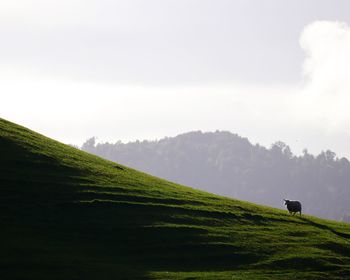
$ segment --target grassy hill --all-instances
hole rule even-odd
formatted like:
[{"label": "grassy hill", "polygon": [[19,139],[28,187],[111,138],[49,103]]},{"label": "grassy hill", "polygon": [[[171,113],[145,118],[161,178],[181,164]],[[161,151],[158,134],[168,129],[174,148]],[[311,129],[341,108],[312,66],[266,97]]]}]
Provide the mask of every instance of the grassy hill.
[{"label": "grassy hill", "polygon": [[308,216],[292,217],[287,212],[214,195],[168,182],[102,159],[58,142],[0,118],[0,263],[1,279],[218,279],[350,279],[350,225],[313,218]]}]

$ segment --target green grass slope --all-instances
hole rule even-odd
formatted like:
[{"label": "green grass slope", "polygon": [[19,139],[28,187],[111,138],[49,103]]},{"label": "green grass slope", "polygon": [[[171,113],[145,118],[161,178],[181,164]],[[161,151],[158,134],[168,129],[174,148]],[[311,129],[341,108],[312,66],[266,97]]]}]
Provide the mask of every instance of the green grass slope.
[{"label": "green grass slope", "polygon": [[105,160],[52,140],[18,125],[0,119],[0,279],[247,279],[350,279],[350,225],[323,220],[307,216],[292,217],[287,212],[210,194],[168,182]]}]

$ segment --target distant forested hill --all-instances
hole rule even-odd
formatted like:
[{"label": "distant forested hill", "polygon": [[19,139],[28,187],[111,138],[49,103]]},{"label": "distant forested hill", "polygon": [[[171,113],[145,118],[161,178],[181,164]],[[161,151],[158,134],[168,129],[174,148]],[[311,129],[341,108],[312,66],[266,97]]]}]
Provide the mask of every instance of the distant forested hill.
[{"label": "distant forested hill", "polygon": [[350,213],[350,162],[345,158],[338,158],[334,152],[327,151],[315,156],[305,150],[303,156],[297,156],[293,154],[288,146],[282,142],[277,142],[268,149],[259,145],[252,145],[248,140],[230,132],[217,131],[212,133],[192,132],[169,138],[165,138],[158,141],[138,141],[124,144],[119,141],[113,144],[109,143],[96,143],[94,137],[88,140],[82,145],[82,150],[98,155],[102,157],[169,180],[219,194],[253,202],[278,207],[283,207],[283,198],[301,200],[305,212],[321,217],[340,220],[346,213]]}]

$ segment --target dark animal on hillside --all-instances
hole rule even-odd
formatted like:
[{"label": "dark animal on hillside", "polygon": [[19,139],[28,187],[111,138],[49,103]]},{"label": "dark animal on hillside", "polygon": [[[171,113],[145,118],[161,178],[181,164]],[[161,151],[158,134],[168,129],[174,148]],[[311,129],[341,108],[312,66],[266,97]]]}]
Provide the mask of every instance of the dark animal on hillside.
[{"label": "dark animal on hillside", "polygon": [[298,211],[300,214],[301,217],[302,208],[301,203],[298,201],[293,201],[284,199],[285,203],[290,214],[295,215]]}]

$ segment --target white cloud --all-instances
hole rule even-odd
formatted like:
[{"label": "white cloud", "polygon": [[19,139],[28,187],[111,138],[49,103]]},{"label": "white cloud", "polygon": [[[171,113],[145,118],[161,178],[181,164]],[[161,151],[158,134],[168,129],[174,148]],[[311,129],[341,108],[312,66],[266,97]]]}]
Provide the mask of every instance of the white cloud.
[{"label": "white cloud", "polygon": [[344,94],[344,91],[347,91],[350,84],[350,30],[348,24],[341,22],[317,21],[305,27],[301,36],[300,43],[307,56],[303,66],[303,71],[305,76],[309,83],[308,88],[319,94],[330,94],[335,97],[338,94]]},{"label": "white cloud", "polygon": [[300,116],[307,121],[320,121],[325,130],[329,133],[336,132],[344,132],[349,131],[350,125],[350,116],[349,112],[350,98],[350,29],[348,25],[342,22],[321,21],[317,21],[305,27],[300,38],[300,43],[306,54],[306,57],[303,66],[303,71],[305,78],[303,109],[303,114]]}]

